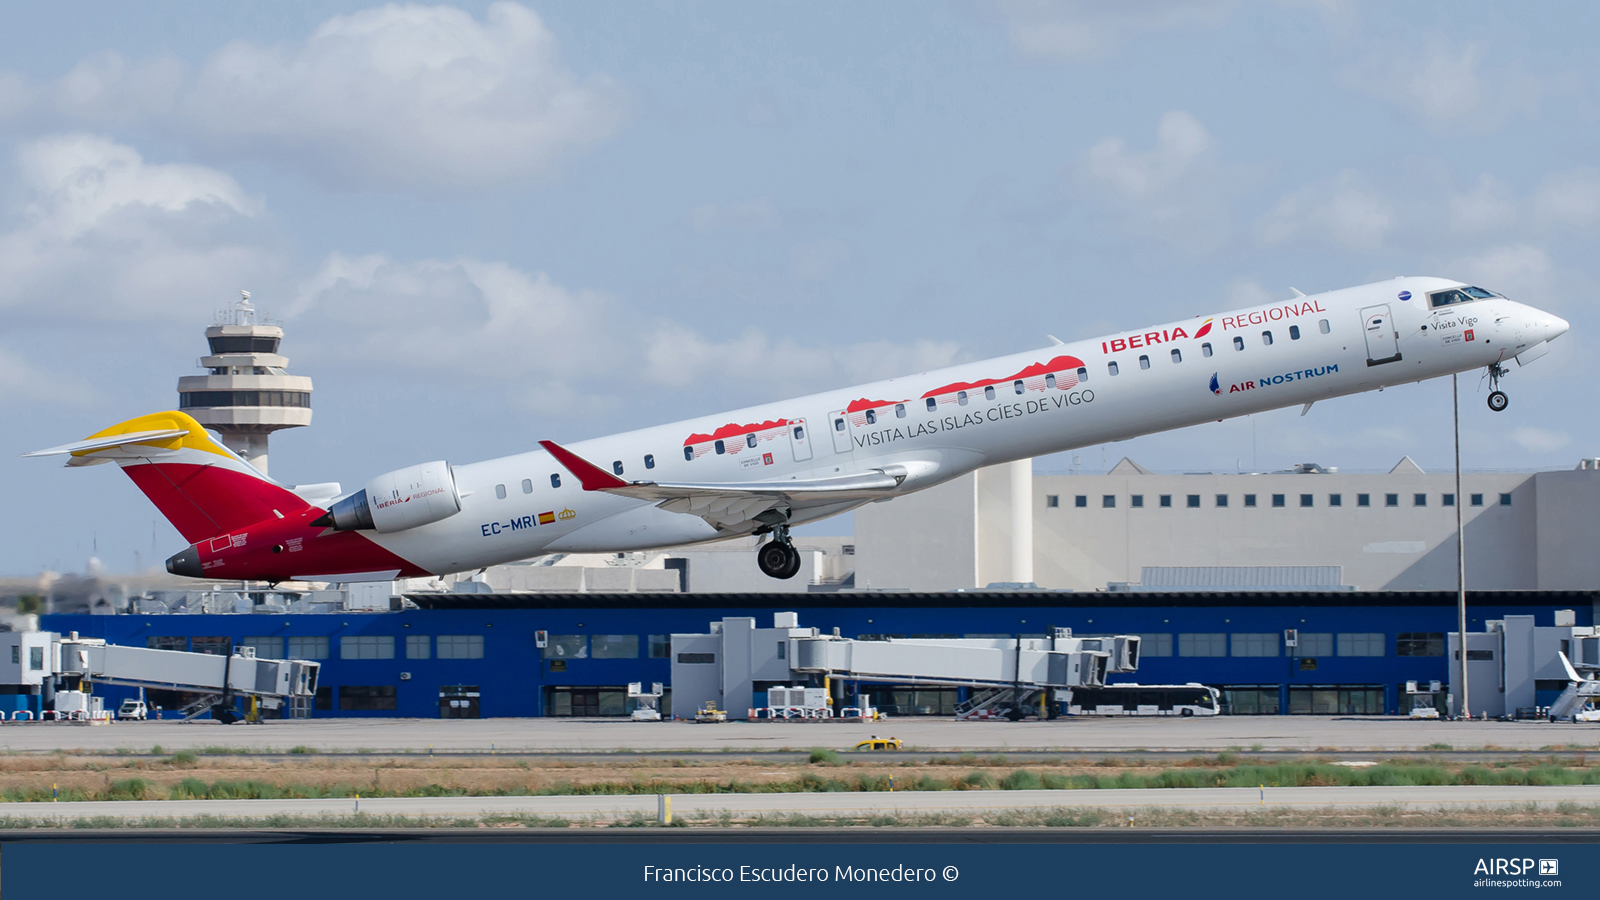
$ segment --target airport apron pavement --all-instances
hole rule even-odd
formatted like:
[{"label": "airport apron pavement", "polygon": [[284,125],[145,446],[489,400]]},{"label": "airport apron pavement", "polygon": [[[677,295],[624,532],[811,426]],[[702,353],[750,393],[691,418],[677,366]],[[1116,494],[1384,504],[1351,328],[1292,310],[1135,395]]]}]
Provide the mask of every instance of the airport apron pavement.
[{"label": "airport apron pavement", "polygon": [[[1394,807],[1425,809],[1526,805],[1551,807],[1561,803],[1600,804],[1600,786],[1377,786],[1232,788],[906,792],[838,792],[672,795],[673,814],[695,819],[727,813],[737,816],[799,814],[850,817],[887,813],[916,814],[947,813],[978,814],[995,811],[1066,808],[1133,809],[1144,807],[1177,808],[1199,811],[1232,811],[1263,808],[1300,809]],[[0,818],[68,821],[103,817],[129,820],[180,819],[204,816],[247,819],[280,816],[325,817],[360,814],[422,818],[470,818],[486,816],[524,816],[608,819],[657,814],[656,795],[599,796],[447,797],[347,799],[117,801],[0,803]]]},{"label": "airport apron pavement", "polygon": [[1403,750],[1494,747],[1511,750],[1600,748],[1600,725],[1588,723],[1416,721],[1394,717],[1222,716],[1201,718],[1077,718],[1040,722],[959,722],[941,718],[900,718],[875,722],[732,722],[719,724],[552,718],[438,719],[388,719],[354,718],[270,721],[258,726],[168,722],[124,722],[95,726],[67,723],[19,723],[0,726],[0,751],[145,751],[158,744],[168,751],[214,747],[282,752],[298,747],[327,752],[598,752],[624,750],[645,752],[799,750],[815,747],[848,749],[872,735],[900,737],[908,750],[1010,751],[1037,750],[1131,751],[1136,750]]}]

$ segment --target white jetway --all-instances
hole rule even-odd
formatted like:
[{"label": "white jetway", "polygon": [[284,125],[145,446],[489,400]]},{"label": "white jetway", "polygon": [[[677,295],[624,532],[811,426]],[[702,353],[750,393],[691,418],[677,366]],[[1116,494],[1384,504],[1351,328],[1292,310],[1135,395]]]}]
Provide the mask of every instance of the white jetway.
[{"label": "white jetway", "polygon": [[1056,628],[1048,637],[860,640],[821,634],[814,628],[800,628],[794,612],[776,613],[772,629],[758,629],[751,617],[730,617],[712,623],[708,633],[671,635],[673,708],[693,709],[708,701],[735,713],[767,704],[756,702],[757,693],[810,680],[813,684],[872,683],[911,684],[985,689],[985,695],[963,714],[982,704],[998,704],[1007,696],[1016,707],[1024,697],[1048,691],[1056,701],[1068,701],[1071,688],[1103,685],[1108,675],[1137,671],[1141,638],[1135,635],[1076,637],[1067,628]]},{"label": "white jetway", "polygon": [[195,715],[210,709],[215,717],[229,722],[238,719],[230,704],[235,697],[254,698],[267,708],[277,709],[286,701],[306,700],[315,696],[320,664],[312,661],[257,659],[252,648],[237,648],[228,656],[108,644],[105,640],[42,632],[0,634],[0,646],[15,645],[10,667],[4,665],[5,653],[0,649],[0,683],[48,686],[46,698],[94,683],[122,685],[157,690],[170,690],[202,695],[202,700],[194,704]]}]

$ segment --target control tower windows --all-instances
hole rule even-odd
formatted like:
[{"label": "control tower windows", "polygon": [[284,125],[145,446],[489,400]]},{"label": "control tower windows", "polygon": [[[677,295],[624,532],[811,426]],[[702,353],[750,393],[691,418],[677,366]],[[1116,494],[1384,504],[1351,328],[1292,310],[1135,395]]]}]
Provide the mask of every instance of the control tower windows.
[{"label": "control tower windows", "polygon": [[213,355],[232,353],[258,353],[277,354],[281,338],[268,336],[234,335],[207,337]]},{"label": "control tower windows", "polygon": [[180,409],[227,407],[269,407],[310,408],[310,393],[297,391],[194,391],[180,394]]}]

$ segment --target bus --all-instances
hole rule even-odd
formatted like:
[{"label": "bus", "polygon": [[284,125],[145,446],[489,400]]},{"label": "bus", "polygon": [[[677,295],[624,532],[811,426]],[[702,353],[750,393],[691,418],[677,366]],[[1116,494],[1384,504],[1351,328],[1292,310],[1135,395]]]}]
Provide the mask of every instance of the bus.
[{"label": "bus", "polygon": [[1213,716],[1220,713],[1220,690],[1196,683],[1179,685],[1114,684],[1097,687],[1072,688],[1067,711],[1068,715],[1133,716]]}]

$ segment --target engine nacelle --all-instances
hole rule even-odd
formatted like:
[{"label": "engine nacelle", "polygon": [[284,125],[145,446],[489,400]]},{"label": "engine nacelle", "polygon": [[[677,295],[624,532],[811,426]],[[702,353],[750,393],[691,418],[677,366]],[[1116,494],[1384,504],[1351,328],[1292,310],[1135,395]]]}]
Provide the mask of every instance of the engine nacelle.
[{"label": "engine nacelle", "polygon": [[396,532],[436,522],[460,512],[461,500],[450,466],[444,461],[435,461],[383,474],[371,480],[364,489],[333,504],[318,523],[339,530],[371,529],[383,533]]}]

